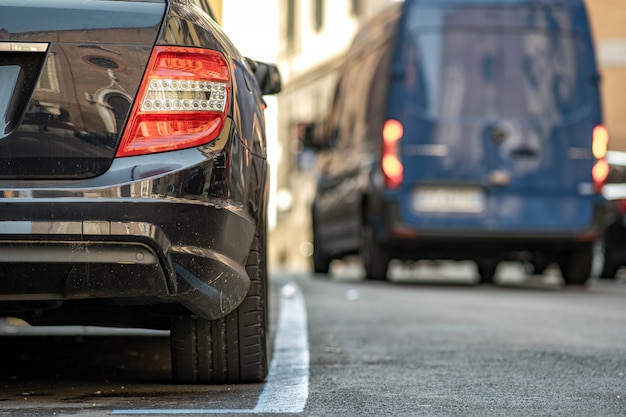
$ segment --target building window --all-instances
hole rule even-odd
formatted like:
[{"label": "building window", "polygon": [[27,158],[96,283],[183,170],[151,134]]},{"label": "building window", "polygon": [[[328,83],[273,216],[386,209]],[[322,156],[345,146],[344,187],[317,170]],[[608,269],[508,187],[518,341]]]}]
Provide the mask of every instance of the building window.
[{"label": "building window", "polygon": [[37,89],[42,90],[53,93],[59,93],[60,91],[59,77],[57,72],[56,63],[56,53],[51,53],[47,58],[43,71],[37,83]]},{"label": "building window", "polygon": [[295,28],[296,24],[295,20],[296,16],[296,12],[295,8],[296,8],[295,0],[287,0],[286,5],[286,38],[288,46],[291,48],[293,47],[295,40]]},{"label": "building window", "polygon": [[323,27],[324,9],[324,0],[314,0],[313,5],[314,3],[314,9],[313,13],[314,19],[314,29],[319,32],[322,28]]},{"label": "building window", "polygon": [[350,0],[350,11],[352,15],[357,16],[361,15],[362,11],[362,4],[361,0]]},{"label": "building window", "polygon": [[130,109],[131,101],[127,96],[122,94],[117,93],[113,93],[106,96],[106,101],[114,119],[115,123],[115,130],[110,133],[120,133],[124,125]]}]

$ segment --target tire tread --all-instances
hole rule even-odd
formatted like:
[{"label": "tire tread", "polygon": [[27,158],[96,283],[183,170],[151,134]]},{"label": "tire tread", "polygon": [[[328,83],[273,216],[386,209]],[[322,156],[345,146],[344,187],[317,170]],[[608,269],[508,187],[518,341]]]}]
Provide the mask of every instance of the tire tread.
[{"label": "tire tread", "polygon": [[216,384],[261,382],[266,378],[268,371],[267,328],[267,302],[266,233],[264,221],[258,227],[246,263],[246,271],[250,279],[250,285],[248,293],[238,308],[223,318],[211,321],[185,316],[177,317],[172,320],[171,337],[172,375],[175,382],[184,383],[211,383]]}]

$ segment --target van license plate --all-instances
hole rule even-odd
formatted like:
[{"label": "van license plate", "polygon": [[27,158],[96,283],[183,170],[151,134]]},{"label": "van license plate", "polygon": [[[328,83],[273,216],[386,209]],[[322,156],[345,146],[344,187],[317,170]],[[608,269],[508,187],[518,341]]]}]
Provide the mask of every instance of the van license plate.
[{"label": "van license plate", "polygon": [[417,187],[413,193],[412,204],[414,211],[418,212],[455,213],[479,213],[483,211],[485,206],[485,198],[483,190],[479,188],[457,187],[428,187]]}]

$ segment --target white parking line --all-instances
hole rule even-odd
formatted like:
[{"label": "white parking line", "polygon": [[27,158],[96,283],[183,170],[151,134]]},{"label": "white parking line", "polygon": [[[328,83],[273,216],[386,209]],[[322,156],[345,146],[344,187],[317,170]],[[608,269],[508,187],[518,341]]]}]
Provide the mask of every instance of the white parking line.
[{"label": "white parking line", "polygon": [[281,303],[279,313],[277,331],[274,347],[274,352],[267,383],[254,410],[255,413],[299,413],[303,412],[308,396],[309,380],[309,352],[307,322],[307,317],[304,298],[300,289],[297,285],[291,283],[284,286],[281,290]]},{"label": "white parking line", "polygon": [[112,415],[170,415],[193,414],[254,414],[269,413],[273,414],[290,413],[302,413],[306,404],[309,388],[309,352],[306,309],[303,295],[299,287],[292,282],[282,287],[274,350],[267,381],[255,407],[251,409],[143,409],[131,410],[113,410]]}]

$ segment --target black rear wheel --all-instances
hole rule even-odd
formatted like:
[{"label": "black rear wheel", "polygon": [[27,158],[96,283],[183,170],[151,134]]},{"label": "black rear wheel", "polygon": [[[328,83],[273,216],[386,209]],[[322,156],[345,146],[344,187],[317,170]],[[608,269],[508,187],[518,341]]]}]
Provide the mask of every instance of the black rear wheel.
[{"label": "black rear wheel", "polygon": [[496,270],[498,265],[498,260],[485,259],[487,260],[482,260],[477,260],[476,264],[479,275],[480,283],[485,284],[493,284]]},{"label": "black rear wheel", "polygon": [[321,241],[320,240],[319,235],[315,226],[315,216],[311,215],[312,220],[311,225],[311,229],[313,236],[313,255],[311,256],[313,263],[313,272],[320,275],[327,275],[330,271],[330,263],[332,260],[329,254],[325,251]]},{"label": "black rear wheel", "polygon": [[362,261],[364,266],[366,279],[371,280],[386,280],[390,258],[388,251],[382,247],[376,240],[372,226],[368,224],[362,226],[362,239],[361,253]]},{"label": "black rear wheel", "polygon": [[324,253],[314,247],[314,251],[312,256],[313,260],[313,269],[315,274],[328,275],[330,270],[330,258]]},{"label": "black rear wheel", "polygon": [[330,270],[331,257],[325,252],[323,247],[317,236],[317,233],[315,229],[315,225],[313,225],[313,252],[312,256],[313,270],[315,274],[327,275]]},{"label": "black rear wheel", "polygon": [[184,316],[177,317],[172,320],[170,341],[171,345],[172,371],[174,381],[181,383],[250,383],[264,381],[268,372],[268,352],[266,336],[267,330],[267,307],[266,234],[265,225],[260,224],[248,256],[246,267],[251,282],[248,294],[238,308],[223,318],[211,321]]},{"label": "black rear wheel", "polygon": [[606,241],[607,237],[604,237],[598,241],[596,248],[597,252],[595,255],[601,265],[601,271],[598,275],[599,278],[611,279],[615,279],[620,265],[614,260],[615,256],[611,253],[610,248],[614,246],[609,242]]},{"label": "black rear wheel", "polygon": [[567,251],[559,263],[563,279],[566,285],[575,286],[584,285],[590,277],[592,271],[594,251],[593,244],[589,243],[581,244]]},{"label": "black rear wheel", "polygon": [[615,279],[619,268],[616,265],[612,264],[605,264],[602,271],[600,275],[601,278],[610,279]]},{"label": "black rear wheel", "polygon": [[528,272],[532,275],[543,275],[548,266],[548,263],[544,261],[538,261],[532,260],[530,263],[530,267]]}]

